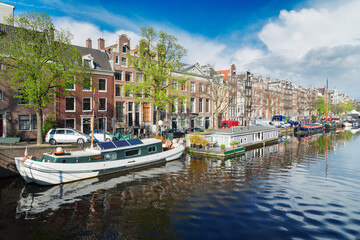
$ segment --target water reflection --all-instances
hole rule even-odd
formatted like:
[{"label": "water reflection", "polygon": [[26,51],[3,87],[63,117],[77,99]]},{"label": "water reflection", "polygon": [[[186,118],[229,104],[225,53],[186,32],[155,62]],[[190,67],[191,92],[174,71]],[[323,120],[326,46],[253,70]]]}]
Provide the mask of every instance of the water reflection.
[{"label": "water reflection", "polygon": [[[357,202],[360,197],[358,186],[360,184],[359,167],[357,160],[359,137],[359,132],[342,131],[329,134],[287,139],[282,143],[250,151],[230,159],[201,158],[187,155],[182,159],[160,166],[68,184],[51,187],[40,187],[36,185],[28,185],[23,188],[17,202],[17,219],[11,220],[5,232],[15,228],[25,237],[46,235],[48,239],[107,239],[111,238],[136,239],[233,239],[239,236],[244,239],[264,239],[268,238],[285,239],[297,238],[304,239],[353,239],[360,234],[358,227],[360,215],[360,208]],[[26,224],[21,223],[25,218]]]}]

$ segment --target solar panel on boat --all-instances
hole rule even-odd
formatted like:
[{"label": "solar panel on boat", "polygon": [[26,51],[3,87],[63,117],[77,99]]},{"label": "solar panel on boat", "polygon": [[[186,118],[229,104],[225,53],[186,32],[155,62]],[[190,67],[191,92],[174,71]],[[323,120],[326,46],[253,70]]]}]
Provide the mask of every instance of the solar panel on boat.
[{"label": "solar panel on boat", "polygon": [[111,142],[98,142],[97,144],[102,150],[116,148],[116,146]]},{"label": "solar panel on boat", "polygon": [[130,146],[130,144],[125,140],[116,140],[118,141],[113,141],[113,142],[117,148],[121,147]]},{"label": "solar panel on boat", "polygon": [[143,144],[143,143],[140,139],[136,138],[134,139],[130,139],[126,141],[128,141],[130,145],[136,145]]}]

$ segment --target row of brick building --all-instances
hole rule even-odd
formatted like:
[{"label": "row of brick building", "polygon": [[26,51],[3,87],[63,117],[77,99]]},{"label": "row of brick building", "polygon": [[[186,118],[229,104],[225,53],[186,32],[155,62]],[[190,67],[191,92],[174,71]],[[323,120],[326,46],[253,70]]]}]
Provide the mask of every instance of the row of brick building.
[{"label": "row of brick building", "polygon": [[[287,80],[278,80],[272,81],[268,78],[256,77],[250,73],[237,73],[235,65],[231,65],[229,69],[217,71],[209,65],[190,64],[183,64],[182,68],[171,74],[187,76],[187,83],[179,87],[182,93],[187,96],[187,104],[176,102],[169,105],[160,115],[165,128],[175,128],[183,131],[188,128],[200,127],[205,129],[213,128],[225,119],[235,119],[245,123],[247,115],[249,122],[261,118],[269,119],[274,115],[278,114],[285,115],[292,119],[300,119],[315,113],[310,105],[319,95],[326,94],[319,89],[302,87]],[[147,97],[145,93],[135,94],[126,91],[126,85],[142,81],[143,75],[130,66],[128,58],[136,54],[136,49],[131,49],[131,41],[127,35],[122,34],[115,43],[105,48],[105,40],[100,38],[97,42],[98,49],[92,48],[92,39],[86,39],[86,47],[77,46],[84,62],[88,63],[92,69],[91,86],[97,89],[95,94],[88,88],[75,85],[67,86],[67,96],[58,96],[57,103],[48,107],[44,112],[44,119],[53,116],[56,126],[73,128],[86,133],[90,132],[92,121],[92,105],[95,101],[95,112],[94,127],[114,132],[131,133],[138,135],[154,132],[157,125],[155,121],[156,108]],[[2,82],[0,86],[0,136],[10,136],[19,135],[25,138],[34,138],[36,134],[36,117],[34,109],[26,108],[19,98],[15,98],[6,83]],[[223,89],[223,98],[215,98],[217,87]],[[135,101],[136,97],[142,101]]]}]

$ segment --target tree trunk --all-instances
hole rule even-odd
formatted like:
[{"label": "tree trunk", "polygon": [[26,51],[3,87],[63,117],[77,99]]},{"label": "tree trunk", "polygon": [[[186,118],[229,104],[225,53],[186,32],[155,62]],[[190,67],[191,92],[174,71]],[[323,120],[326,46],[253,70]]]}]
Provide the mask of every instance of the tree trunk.
[{"label": "tree trunk", "polygon": [[214,125],[213,129],[218,130],[218,113],[214,113],[214,117],[213,124]]},{"label": "tree trunk", "polygon": [[37,124],[37,145],[41,145],[43,142],[42,128],[43,126],[43,113],[42,109],[38,109],[36,110]]},{"label": "tree trunk", "polygon": [[156,115],[156,122],[155,120],[156,124],[155,122],[156,127],[156,131],[155,136],[159,136],[161,125],[160,127],[158,123],[160,119],[160,112],[159,108],[157,108]]}]

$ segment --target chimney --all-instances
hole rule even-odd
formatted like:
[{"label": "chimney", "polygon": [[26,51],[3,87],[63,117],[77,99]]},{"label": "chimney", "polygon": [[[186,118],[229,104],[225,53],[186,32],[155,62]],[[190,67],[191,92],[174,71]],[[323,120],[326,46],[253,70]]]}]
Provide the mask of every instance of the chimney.
[{"label": "chimney", "polygon": [[103,38],[99,38],[98,41],[98,49],[101,50],[105,50],[105,40]]},{"label": "chimney", "polygon": [[88,48],[92,48],[92,42],[91,38],[88,38],[86,41],[86,47]]}]

